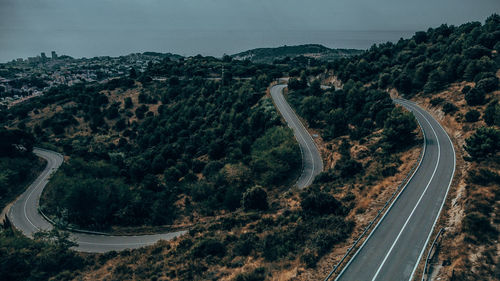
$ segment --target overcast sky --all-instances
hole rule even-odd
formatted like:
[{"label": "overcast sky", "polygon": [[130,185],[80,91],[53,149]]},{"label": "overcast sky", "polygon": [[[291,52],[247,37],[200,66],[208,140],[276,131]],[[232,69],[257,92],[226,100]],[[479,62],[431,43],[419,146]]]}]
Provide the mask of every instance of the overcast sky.
[{"label": "overcast sky", "polygon": [[500,0],[299,0],[79,0],[0,0],[0,62],[19,57],[33,56],[43,51],[48,53],[52,50],[77,57],[103,55],[121,55],[133,52],[154,51],[179,53],[185,55],[203,54],[219,56],[225,53],[233,53],[251,48],[310,43],[320,43],[329,47],[366,48],[373,44],[409,36],[416,31],[438,26],[443,23],[457,25],[469,21],[482,21],[493,13],[500,13]]}]

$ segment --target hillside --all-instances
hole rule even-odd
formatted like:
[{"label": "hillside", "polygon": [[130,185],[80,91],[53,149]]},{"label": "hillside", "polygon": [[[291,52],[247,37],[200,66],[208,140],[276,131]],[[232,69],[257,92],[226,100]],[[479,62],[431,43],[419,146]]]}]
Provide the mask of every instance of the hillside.
[{"label": "hillside", "polygon": [[338,60],[329,64],[329,69],[334,75],[330,80],[359,81],[374,88],[388,91],[394,96],[400,95],[404,97],[413,99],[432,112],[450,134],[457,153],[457,171],[445,209],[438,226],[447,228],[441,240],[441,245],[436,264],[442,264],[433,270],[435,275],[448,280],[499,280],[498,243],[500,227],[497,215],[500,211],[498,200],[500,192],[499,184],[500,130],[499,83],[500,75],[500,16],[495,14],[487,18],[484,24],[472,22],[457,26],[442,25],[437,28],[431,28],[426,32],[417,32],[412,38],[375,46],[356,58]]},{"label": "hillside", "polygon": [[[127,255],[85,255],[85,267],[82,263],[65,266],[85,271],[61,272],[56,268],[46,273],[78,278],[80,274],[97,276],[90,279],[102,279],[100,267],[108,262],[114,264],[106,273],[118,279],[145,279],[160,276],[181,280],[229,276],[248,270],[255,265],[254,259],[259,260],[260,268],[254,274],[260,275],[270,271],[271,267],[289,268],[281,263],[283,257],[298,261],[307,247],[323,251],[345,239],[352,229],[352,223],[346,219],[343,204],[330,195],[323,198],[337,207],[312,215],[305,224],[300,222],[311,212],[297,207],[302,200],[318,200],[307,196],[302,199],[297,191],[287,193],[300,171],[300,151],[291,131],[283,125],[266,91],[273,78],[282,76],[286,68],[267,65],[256,65],[242,61],[222,61],[214,58],[198,56],[190,59],[174,61],[169,59],[150,65],[146,71],[103,83],[84,83],[69,87],[63,86],[51,89],[48,93],[8,109],[2,109],[1,122],[9,130],[21,129],[35,138],[37,145],[60,151],[66,155],[65,162],[52,178],[41,199],[41,208],[58,223],[87,229],[125,233],[165,231],[172,227],[188,228],[189,234],[179,240],[158,244],[153,247],[132,251]],[[26,242],[19,234],[5,234],[6,246]],[[131,273],[127,256],[132,258],[144,272]],[[21,257],[21,248],[15,248],[7,261],[14,263]],[[151,250],[163,265],[151,266],[152,260],[144,259]],[[216,78],[222,67],[227,71],[222,79]],[[252,79],[233,79],[231,74],[240,75]],[[40,245],[41,249],[51,251],[52,245]],[[283,246],[283,241],[301,241]],[[318,255],[312,255],[309,262],[315,262]],[[3,268],[0,276],[9,276]],[[62,247],[60,252],[66,254],[67,247]],[[35,268],[33,274],[42,269]],[[167,255],[173,258],[162,259]]]},{"label": "hillside", "polygon": [[[292,179],[300,165],[299,151],[290,131],[282,126],[265,91],[271,79],[264,75],[248,81],[232,81],[227,77],[221,81],[205,79],[182,79],[171,75],[170,71],[183,75],[182,71],[192,71],[209,76],[212,67],[218,67],[223,62],[213,59],[199,58],[182,62],[167,60],[152,66],[135,80],[127,77],[112,80],[106,84],[80,84],[76,86],[51,89],[48,93],[25,104],[12,108],[8,123],[33,132],[37,140],[63,150],[70,158],[53,178],[45,192],[41,207],[48,214],[66,224],[97,230],[117,226],[150,226],[177,223],[192,223],[201,217],[211,216],[239,208],[243,193],[257,184],[269,188],[279,186]],[[152,74],[170,76],[167,82],[151,81]],[[233,65],[248,68],[236,61]]]},{"label": "hillside", "polygon": [[258,63],[271,63],[289,58],[290,59],[301,56],[312,58],[324,61],[330,61],[335,59],[357,55],[363,52],[362,50],[350,49],[331,49],[319,44],[305,44],[307,45],[288,46],[284,46],[273,48],[258,48],[231,55],[234,59],[243,60],[248,59],[253,62]]},{"label": "hillside", "polygon": [[[411,38],[375,46],[365,52],[349,50],[337,56],[358,55],[329,62],[314,58],[313,54],[325,54],[333,50],[317,45],[259,49],[220,59],[199,56],[175,59],[165,58],[145,68],[103,83],[88,82],[53,88],[43,95],[9,108],[0,108],[0,134],[19,133],[35,143],[65,153],[65,163],[52,178],[43,195],[40,208],[61,224],[95,230],[134,234],[182,227],[189,230],[184,236],[140,249],[102,254],[79,254],[68,249],[72,244],[59,232],[44,234],[30,241],[12,230],[7,222],[0,231],[1,279],[112,280],[317,280],[325,277],[392,194],[418,161],[422,136],[413,115],[392,103],[391,96],[410,98],[430,110],[450,134],[457,150],[458,171],[438,227],[446,227],[437,256],[435,274],[450,280],[498,280],[499,196],[500,119],[499,92],[500,60],[500,16],[493,15],[484,23],[468,23],[457,27],[445,25],[417,33]],[[292,184],[301,170],[299,146],[273,106],[267,89],[277,78],[291,75],[286,98],[305,124],[319,147],[326,167],[307,190],[297,190]],[[338,88],[323,89],[319,79],[337,82]],[[253,63],[261,59],[272,59],[273,64]],[[21,264],[22,275],[10,270]]]},{"label": "hillside", "polygon": [[[446,232],[440,240],[441,246],[435,260],[446,266],[433,268],[433,275],[454,280],[487,279],[494,276],[498,279],[498,259],[500,255],[496,242],[499,236],[500,227],[497,215],[500,211],[498,201],[500,177],[499,155],[500,131],[500,107],[497,103],[500,99],[500,91],[496,90],[485,94],[485,103],[479,104],[469,103],[464,94],[470,86],[473,90],[476,84],[469,82],[458,82],[432,95],[418,94],[414,98],[441,120],[442,124],[450,134],[456,146],[458,169],[454,189],[449,199],[451,203],[440,222],[438,227],[446,227]],[[496,75],[500,79],[500,71]]]},{"label": "hillside", "polygon": [[[129,255],[91,255],[86,257],[88,266],[68,276],[99,279],[108,274],[118,279],[143,278],[159,276],[174,280],[218,278],[228,279],[288,275],[300,275],[304,268],[311,269],[336,246],[344,247],[355,226],[352,217],[371,205],[365,200],[356,210],[353,201],[357,195],[332,189],[337,184],[362,186],[366,183],[375,187],[365,189],[375,196],[380,186],[401,180],[410,165],[398,170],[393,164],[387,172],[388,180],[375,176],[383,168],[381,163],[370,164],[366,158],[361,161],[357,152],[349,152],[351,143],[343,136],[351,134],[360,140],[370,135],[363,147],[374,149],[389,142],[378,137],[385,130],[382,125],[394,107],[383,92],[370,92],[371,99],[384,98],[384,106],[363,113],[357,119],[381,112],[377,126],[363,128],[363,135],[345,128],[341,133],[327,136],[337,144],[329,148],[330,155],[343,142],[342,160],[321,176],[322,182],[303,192],[290,188],[300,170],[300,152],[289,129],[284,127],[265,90],[273,79],[293,70],[306,73],[305,68],[299,64],[275,66],[197,56],[192,58],[175,61],[169,59],[150,65],[146,71],[110,81],[104,84],[90,83],[54,88],[44,95],[5,110],[1,120],[8,129],[19,128],[34,135],[38,144],[62,151],[67,157],[65,163],[52,178],[43,195],[40,207],[52,218],[64,225],[116,233],[147,232],[174,227],[188,227],[190,234],[175,241],[161,243],[149,248],[131,251]],[[315,82],[304,94],[330,99],[332,94],[342,96],[343,92],[328,93],[318,88]],[[393,154],[388,147],[381,153],[387,156],[384,161],[401,161],[401,154]],[[161,264],[152,268],[151,260],[143,258],[153,252]],[[349,103],[334,106],[351,108],[348,114],[355,114],[358,105]],[[358,84],[352,86],[357,93],[363,94],[369,91]],[[352,169],[368,169],[367,178]],[[215,78],[223,66],[225,70],[224,79]],[[406,116],[399,111],[393,111],[395,119]],[[232,79],[233,75],[252,78],[248,79]],[[362,123],[351,123],[360,130]]]}]

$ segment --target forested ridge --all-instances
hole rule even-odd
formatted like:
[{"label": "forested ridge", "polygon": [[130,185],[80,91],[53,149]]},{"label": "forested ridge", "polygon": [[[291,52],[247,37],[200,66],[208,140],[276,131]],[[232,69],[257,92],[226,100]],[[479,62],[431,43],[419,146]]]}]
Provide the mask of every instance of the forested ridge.
[{"label": "forested ridge", "polygon": [[[330,70],[340,79],[344,81],[351,79],[381,90],[394,89],[404,97],[415,99],[438,116],[456,144],[457,156],[457,173],[456,182],[451,191],[452,200],[456,201],[443,219],[446,230],[438,257],[442,264],[439,277],[452,280],[499,279],[497,242],[500,231],[497,216],[499,209],[498,200],[500,193],[499,185],[500,127],[499,83],[500,71],[500,15],[492,14],[484,23],[472,22],[458,26],[442,25],[436,28],[431,28],[426,32],[417,32],[411,39],[402,39],[395,43],[387,43],[375,45],[366,52],[355,58],[339,60],[329,64]],[[457,197],[453,192],[464,195]],[[461,215],[457,215],[457,207]]]},{"label": "forested ridge", "polygon": [[331,61],[343,57],[348,57],[362,53],[362,50],[352,49],[332,49],[319,44],[304,44],[306,45],[287,46],[283,46],[272,48],[260,48],[249,50],[232,55],[230,57],[248,59],[253,62],[276,63],[286,63],[293,59],[300,57],[303,57],[309,60],[314,57],[313,60],[318,59],[322,61]]},{"label": "forested ridge", "polygon": [[401,39],[395,43],[390,42],[373,46],[366,52],[356,57],[338,60],[329,64],[339,78],[344,81],[351,79],[365,83],[371,83],[383,89],[387,87],[394,87],[402,93],[411,96],[418,92],[432,93],[443,89],[450,83],[458,81],[473,81],[486,86],[486,90],[494,77],[498,61],[497,55],[500,50],[500,15],[494,14],[488,18],[484,24],[477,22],[471,22],[456,26],[443,24],[439,27],[417,32],[411,39]]}]

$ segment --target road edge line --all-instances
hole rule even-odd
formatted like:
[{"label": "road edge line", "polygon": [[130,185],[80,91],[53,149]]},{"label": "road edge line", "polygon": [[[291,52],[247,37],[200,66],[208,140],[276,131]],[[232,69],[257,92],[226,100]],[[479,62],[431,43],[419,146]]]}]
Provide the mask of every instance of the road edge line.
[{"label": "road edge line", "polygon": [[[397,236],[376,272],[371,281],[375,281],[384,265],[387,259],[391,254],[401,235],[404,231],[408,223],[411,219],[415,211],[419,206],[429,187],[433,180],[440,163],[441,155],[441,147],[438,139],[438,135],[431,123],[427,118],[422,112],[418,112],[425,120],[431,128],[433,133],[437,140],[438,150],[438,156],[437,161],[432,174],[425,188],[419,198],[416,204],[413,208],[411,212]],[[409,107],[415,109],[413,110],[418,111],[412,105],[411,102]],[[418,259],[417,262],[418,264]]]},{"label": "road edge line", "polygon": [[[426,135],[424,130],[417,118],[415,118],[423,135],[423,147],[418,164],[414,169],[411,175],[408,179],[404,179],[403,182],[407,181],[402,188],[398,188],[393,195],[386,203],[383,208],[379,211],[377,215],[368,225],[365,230],[361,235],[348,250],[348,251],[332,270],[329,274],[323,281],[328,281],[331,276],[333,275],[340,265],[350,253],[350,252],[362,238],[366,233],[373,223],[377,220],[381,213],[391,200],[392,202],[389,206],[387,210],[385,210],[384,214],[380,219],[372,230],[355,253],[349,260],[347,264],[343,267],[341,272],[337,276],[334,281],[337,281],[342,275],[368,241],[383,220],[387,214],[392,208],[394,204],[405,190],[410,181],[414,178],[413,177],[419,169],[425,155],[427,145],[426,142]],[[393,99],[393,102],[397,102],[398,99]],[[397,196],[393,196],[397,193]]]},{"label": "road edge line", "polygon": [[[426,241],[412,272],[411,277],[407,280],[413,280],[414,276],[424,252],[427,248],[431,237],[435,229],[437,222],[441,216],[442,210],[448,198],[448,194],[451,186],[454,180],[456,169],[456,152],[452,141],[448,133],[437,119],[429,113],[429,115],[433,118],[443,131],[447,137],[451,145],[453,153],[454,158],[453,171],[445,195],[444,199],[441,205],[432,227],[430,231]],[[428,112],[422,108],[415,103],[414,104],[424,111]]]}]

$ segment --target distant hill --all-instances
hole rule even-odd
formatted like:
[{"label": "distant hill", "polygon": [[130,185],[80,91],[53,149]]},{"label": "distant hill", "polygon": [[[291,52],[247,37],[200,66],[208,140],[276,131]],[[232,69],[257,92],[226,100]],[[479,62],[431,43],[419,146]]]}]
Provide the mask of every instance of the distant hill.
[{"label": "distant hill", "polygon": [[164,53],[154,52],[148,51],[150,52],[144,52],[141,54],[145,56],[156,57],[165,58],[167,57],[173,60],[178,60],[182,58],[183,58],[183,56],[176,54],[168,53]]},{"label": "distant hill", "polygon": [[343,57],[347,57],[363,53],[363,50],[351,49],[332,49],[319,44],[305,44],[307,45],[284,46],[273,48],[258,48],[231,55],[233,58],[241,60],[248,59],[253,62],[262,63],[271,63],[277,59],[283,59],[287,57],[294,58],[292,57],[302,56],[311,57],[322,60],[328,61]]}]

